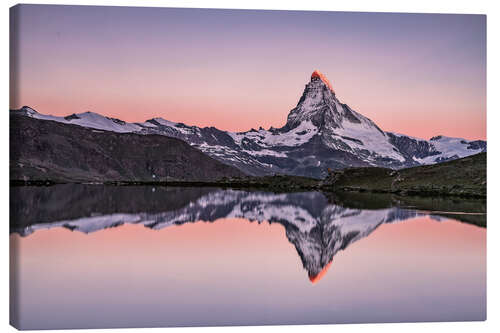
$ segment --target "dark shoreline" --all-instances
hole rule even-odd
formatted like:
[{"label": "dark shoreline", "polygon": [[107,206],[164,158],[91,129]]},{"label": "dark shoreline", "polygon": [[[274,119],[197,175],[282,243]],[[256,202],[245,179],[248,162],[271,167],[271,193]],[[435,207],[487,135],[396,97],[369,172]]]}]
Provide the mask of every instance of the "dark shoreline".
[{"label": "dark shoreline", "polygon": [[145,186],[200,187],[212,187],[269,191],[282,193],[304,191],[321,191],[327,193],[346,193],[350,192],[388,194],[403,196],[442,197],[469,199],[486,199],[487,192],[486,179],[486,152],[451,161],[435,164],[397,170],[375,167],[348,168],[339,170],[328,170],[328,176],[323,179],[319,179],[288,175],[250,176],[230,176],[219,178],[215,180],[183,180],[174,178],[159,180],[146,179],[140,180],[103,180],[99,178],[91,180],[69,178],[62,178],[49,177],[45,179],[24,180],[16,179],[17,175],[11,174],[10,186],[47,186],[59,184],[94,184],[124,186]]},{"label": "dark shoreline", "polygon": [[256,180],[243,181],[239,180],[215,181],[211,182],[203,181],[118,181],[96,182],[76,182],[64,181],[42,180],[10,180],[10,186],[52,186],[62,184],[108,185],[115,186],[146,186],[169,187],[214,187],[227,189],[266,190],[270,192],[288,193],[302,191],[319,191],[332,194],[339,193],[383,194],[389,195],[427,197],[431,198],[436,197],[444,197],[462,199],[486,199],[486,195],[464,191],[460,193],[449,193],[445,190],[438,188],[434,190],[419,190],[413,189],[403,190],[399,189],[395,190],[373,189],[358,187],[340,187],[333,190],[331,185],[324,185],[320,180],[306,184],[286,182],[282,184],[271,184],[268,182]]},{"label": "dark shoreline", "polygon": [[[395,207],[432,212],[436,215],[457,220],[482,227],[486,227],[486,218],[487,204],[485,198],[479,197],[464,197],[436,195],[420,195],[416,194],[406,195],[395,193],[385,193],[370,191],[326,191],[320,186],[304,186],[291,188],[280,188],[239,182],[240,183],[200,182],[119,182],[97,183],[54,182],[46,181],[24,182],[16,181],[10,186],[11,208],[19,214],[26,214],[24,218],[11,221],[31,219],[31,210],[36,209],[40,206],[44,207],[43,202],[52,198],[63,208],[54,210],[53,206],[41,209],[64,215],[78,208],[90,214],[94,211],[105,212],[125,212],[143,210],[147,207],[151,211],[162,211],[168,208],[179,208],[187,203],[211,192],[229,189],[240,190],[244,192],[265,192],[270,194],[287,195],[293,195],[311,191],[322,194],[330,204],[353,209],[370,209],[374,210]],[[122,205],[131,198],[135,198],[131,204]]]}]

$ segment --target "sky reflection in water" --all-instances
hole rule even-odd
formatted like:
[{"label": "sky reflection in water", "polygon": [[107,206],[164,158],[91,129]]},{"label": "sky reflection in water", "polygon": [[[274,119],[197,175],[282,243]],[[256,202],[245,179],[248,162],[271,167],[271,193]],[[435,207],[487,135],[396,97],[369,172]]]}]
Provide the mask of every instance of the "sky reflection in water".
[{"label": "sky reflection in water", "polygon": [[14,252],[11,268],[12,289],[17,295],[11,299],[11,308],[22,328],[66,328],[273,324],[484,320],[486,315],[486,229],[471,224],[397,207],[382,208],[372,203],[366,204],[373,209],[349,208],[317,192],[285,194],[208,189],[129,188],[67,185],[45,188],[11,188],[11,248]]}]

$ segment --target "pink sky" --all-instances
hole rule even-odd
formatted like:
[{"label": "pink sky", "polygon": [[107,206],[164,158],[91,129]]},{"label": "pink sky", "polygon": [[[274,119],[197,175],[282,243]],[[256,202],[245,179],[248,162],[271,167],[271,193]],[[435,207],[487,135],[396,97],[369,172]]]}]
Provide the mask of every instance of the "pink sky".
[{"label": "pink sky", "polygon": [[340,100],[374,121],[384,130],[425,138],[437,135],[457,136],[469,139],[486,139],[486,16],[471,15],[390,14],[358,13],[160,9],[113,7],[37,6],[18,6],[17,47],[12,55],[19,70],[13,70],[11,108],[28,105],[45,114],[62,115],[91,111],[129,121],[141,121],[156,117],[198,126],[214,126],[223,130],[242,131],[253,128],[285,125],[287,114],[297,103],[314,69],[319,69],[328,77]]}]

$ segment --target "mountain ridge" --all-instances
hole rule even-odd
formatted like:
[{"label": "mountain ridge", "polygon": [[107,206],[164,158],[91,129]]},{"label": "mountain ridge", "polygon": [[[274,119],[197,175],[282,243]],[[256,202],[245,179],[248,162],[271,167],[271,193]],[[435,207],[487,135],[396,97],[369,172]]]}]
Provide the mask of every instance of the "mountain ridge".
[{"label": "mountain ridge", "polygon": [[84,182],[177,180],[192,181],[210,181],[226,177],[237,177],[246,175],[238,169],[216,160],[181,140],[161,135],[143,135],[132,133],[107,132],[75,125],[43,120],[12,114],[10,118],[10,176],[12,180],[28,181],[35,180]]},{"label": "mountain ridge", "polygon": [[198,127],[170,121],[158,117],[149,119],[141,123],[128,123],[121,120],[89,112],[60,117],[43,115],[26,106],[12,112],[43,120],[49,120],[120,133],[157,134],[180,139],[223,163],[233,166],[248,174],[258,176],[278,173],[317,178],[325,178],[329,169],[342,169],[348,167],[376,166],[396,169],[443,162],[486,151],[486,141],[447,137],[440,135],[427,140],[384,131],[372,120],[355,111],[346,104],[339,100],[326,76],[316,70],[307,84],[295,108],[290,111],[285,125],[280,128],[254,129],[244,132],[233,132],[220,130],[214,127]]}]

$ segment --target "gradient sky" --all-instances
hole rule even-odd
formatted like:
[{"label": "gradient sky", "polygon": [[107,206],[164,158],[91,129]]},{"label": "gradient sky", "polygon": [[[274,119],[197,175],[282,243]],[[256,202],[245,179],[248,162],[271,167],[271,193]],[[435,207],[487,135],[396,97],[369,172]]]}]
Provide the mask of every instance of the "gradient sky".
[{"label": "gradient sky", "polygon": [[241,131],[259,127],[282,126],[288,113],[297,103],[314,69],[319,69],[329,78],[340,100],[376,122],[382,129],[425,138],[440,134],[475,139],[486,139],[486,15],[397,14],[371,13],[226,10],[78,6],[21,5],[13,10],[13,31],[17,31],[17,51],[12,54],[15,66],[13,86],[18,93],[11,94],[11,108],[28,105],[45,114],[62,115],[92,111],[130,121],[143,121],[157,116],[192,125],[213,126],[226,130]]}]

